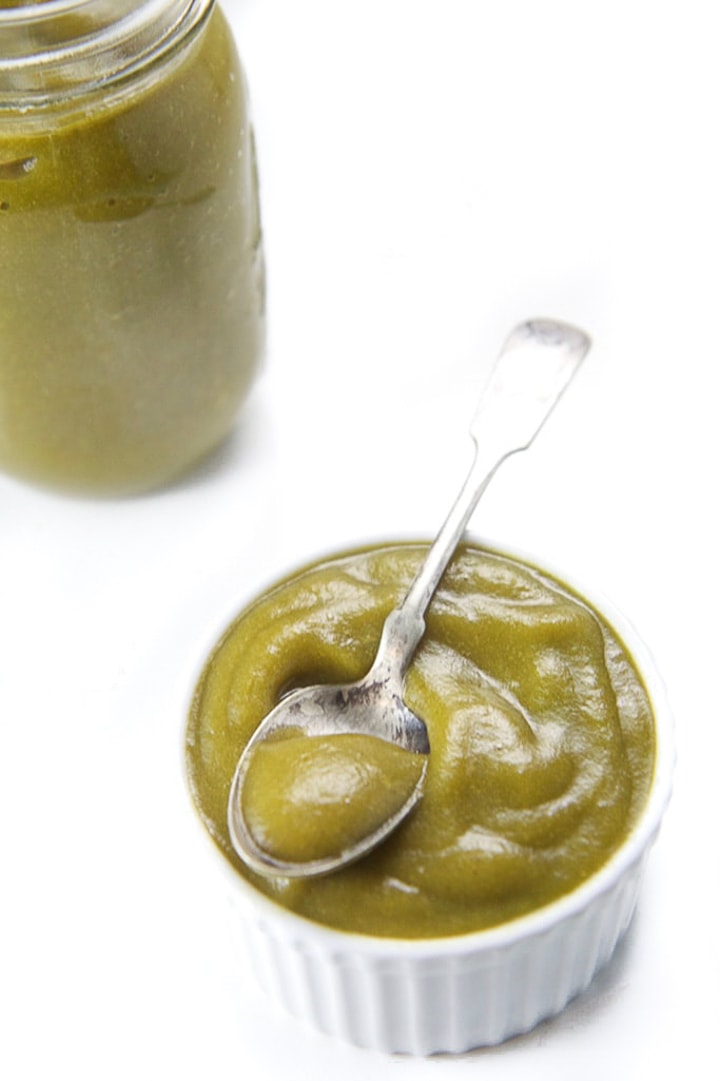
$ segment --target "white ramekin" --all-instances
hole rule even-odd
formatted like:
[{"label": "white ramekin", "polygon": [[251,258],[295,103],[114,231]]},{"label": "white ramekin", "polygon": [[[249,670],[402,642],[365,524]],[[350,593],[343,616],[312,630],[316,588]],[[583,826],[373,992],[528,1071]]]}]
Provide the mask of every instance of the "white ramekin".
[{"label": "white ramekin", "polygon": [[526,1031],[558,1012],[591,982],[594,975],[610,958],[633,916],[643,871],[670,796],[674,763],[673,727],[665,691],[651,657],[632,625],[606,600],[598,598],[548,566],[523,553],[475,539],[478,543],[546,570],[584,598],[614,628],[633,657],[651,700],[656,722],[656,767],[647,803],[634,828],[610,860],[580,887],[553,903],[522,918],[485,931],[435,939],[405,940],[349,934],[319,925],[282,908],[243,879],[208,838],[209,846],[223,875],[230,902],[231,935],[242,942],[260,984],[292,1013],[324,1032],[365,1048],[424,1056],[436,1052],[460,1052],[501,1042]]}]

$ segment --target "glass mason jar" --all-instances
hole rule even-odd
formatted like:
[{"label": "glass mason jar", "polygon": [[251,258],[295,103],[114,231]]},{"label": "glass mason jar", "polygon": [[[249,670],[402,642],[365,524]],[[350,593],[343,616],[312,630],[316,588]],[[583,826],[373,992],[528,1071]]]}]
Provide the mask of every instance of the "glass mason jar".
[{"label": "glass mason jar", "polygon": [[23,4],[0,1],[0,469],[41,484],[104,494],[133,492],[162,484],[203,456],[226,436],[257,369],[264,338],[264,279],[255,159],[244,78],[226,20],[213,0],[52,0]]}]

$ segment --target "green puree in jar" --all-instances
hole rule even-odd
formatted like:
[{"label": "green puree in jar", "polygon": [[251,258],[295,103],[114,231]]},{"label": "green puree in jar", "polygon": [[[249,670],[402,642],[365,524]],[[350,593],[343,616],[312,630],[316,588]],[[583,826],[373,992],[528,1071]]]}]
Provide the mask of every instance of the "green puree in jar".
[{"label": "green puree in jar", "polygon": [[[104,87],[63,97],[62,74],[49,76],[49,101],[26,107],[3,104],[0,115],[0,468],[39,483],[102,493],[133,491],[166,481],[205,454],[226,435],[254,375],[262,348],[264,287],[255,162],[243,75],[226,21],[216,6],[204,24],[167,57]],[[74,19],[73,36],[81,39],[93,30],[78,13],[56,21],[57,33],[68,34],[67,19]],[[23,32],[37,34],[36,52],[52,42],[53,29],[40,21]]]},{"label": "green puree in jar", "polygon": [[236,618],[212,653],[197,687],[187,729],[187,768],[195,802],[208,830],[229,861],[259,889],[301,915],[345,931],[405,937],[449,935],[492,927],[530,912],[571,891],[605,863],[625,837],[646,800],[654,768],[654,722],[647,694],[623,643],[592,607],[552,577],[513,558],[472,546],[462,548],[447,571],[428,613],[426,634],[407,674],[406,699],[428,725],[431,750],[423,800],[392,836],[370,855],[341,871],[311,880],[265,879],[247,870],[232,850],[225,821],[228,792],[238,756],[259,722],[285,691],[302,684],[359,679],[370,667],[385,617],[410,586],[425,550],[422,545],[392,544],[339,556],[299,571],[262,595]]}]

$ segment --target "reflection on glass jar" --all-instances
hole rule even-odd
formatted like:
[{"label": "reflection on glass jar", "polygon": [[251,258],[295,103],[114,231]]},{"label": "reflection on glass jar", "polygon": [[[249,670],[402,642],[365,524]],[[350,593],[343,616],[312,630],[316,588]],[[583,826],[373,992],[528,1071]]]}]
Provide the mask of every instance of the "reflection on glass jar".
[{"label": "reflection on glass jar", "polygon": [[97,493],[120,493],[148,488],[171,479],[216,446],[228,432],[256,371],[263,345],[264,279],[255,159],[244,78],[226,20],[212,0],[55,0],[0,8],[0,448],[0,468],[38,483]]}]

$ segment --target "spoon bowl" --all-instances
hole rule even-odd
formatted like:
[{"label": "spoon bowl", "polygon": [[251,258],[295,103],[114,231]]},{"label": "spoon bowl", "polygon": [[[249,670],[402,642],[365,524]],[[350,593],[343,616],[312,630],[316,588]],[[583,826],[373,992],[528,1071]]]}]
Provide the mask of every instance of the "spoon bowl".
[{"label": "spoon bowl", "polygon": [[346,848],[343,864],[359,858],[393,832],[420,799],[428,765],[429,743],[425,724],[384,681],[373,678],[371,674],[355,683],[300,688],[285,696],[265,719],[248,744],[234,775],[229,800],[228,826],[232,843],[249,867],[261,873],[292,877],[324,874],[337,868],[337,853],[298,862],[280,858],[259,844],[249,825],[242,798],[247,773],[257,746],[278,737],[282,733],[312,738],[359,734],[369,739],[382,740],[421,758],[411,782],[396,787],[393,794],[393,805],[380,825],[368,834],[358,836],[352,845],[352,857]]}]

